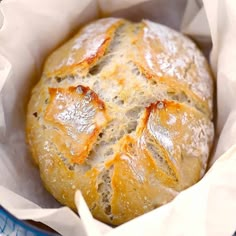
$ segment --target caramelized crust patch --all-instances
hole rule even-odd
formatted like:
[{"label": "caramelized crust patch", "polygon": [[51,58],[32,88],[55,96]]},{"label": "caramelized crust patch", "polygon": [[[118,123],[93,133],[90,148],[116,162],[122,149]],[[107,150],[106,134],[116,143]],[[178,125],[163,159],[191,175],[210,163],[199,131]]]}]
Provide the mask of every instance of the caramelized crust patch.
[{"label": "caramelized crust patch", "polygon": [[69,158],[71,163],[76,163],[80,164],[84,162],[89,153],[101,130],[108,122],[108,118],[104,104],[94,92],[88,88],[80,85],[76,87],[62,88],[49,88],[50,98],[50,102],[45,113],[45,120],[53,126],[52,135],[53,142],[57,145],[58,151],[62,153],[67,158]]},{"label": "caramelized crust patch", "polygon": [[127,221],[134,217],[144,213],[144,212],[152,210],[156,205],[158,201],[159,204],[167,201],[163,198],[163,194],[169,200],[173,198],[173,194],[175,191],[167,189],[161,185],[158,179],[158,173],[156,170],[156,163],[149,155],[145,155],[139,148],[135,139],[128,135],[119,142],[119,149],[115,155],[113,160],[106,162],[107,167],[113,166],[113,173],[111,181],[112,189],[113,189],[111,201],[112,210],[111,211],[114,216],[113,222],[116,224]]},{"label": "caramelized crust patch", "polygon": [[201,104],[200,108],[206,115],[211,117],[212,102],[211,99],[213,91],[212,86],[213,82],[209,72],[207,62],[202,54],[197,49],[194,43],[184,36],[166,27],[146,20],[141,23],[142,27],[133,44],[138,48],[138,57],[133,59],[135,63],[143,74],[149,79],[151,79],[158,83],[162,83],[166,84],[171,88],[183,91],[196,104]]},{"label": "caramelized crust patch", "polygon": [[[111,213],[115,216],[112,222],[116,224],[129,220],[132,214],[132,218],[156,207],[155,203],[161,205],[166,202],[166,199],[171,199],[181,190],[195,183],[201,176],[204,169],[210,146],[212,141],[213,131],[211,123],[202,113],[187,105],[170,101],[159,101],[146,108],[143,116],[134,136],[126,135],[116,144],[116,152],[113,158],[105,163],[106,168],[113,167],[113,173],[111,179],[112,190],[111,205]],[[144,203],[140,205],[140,202]]]},{"label": "caramelized crust patch", "polygon": [[[213,128],[211,123],[204,115],[193,108],[187,105],[170,101],[158,101],[158,102],[147,107],[142,121],[137,131],[139,138],[139,145],[142,150],[152,157],[156,161],[158,168],[162,173],[163,180],[172,186],[176,181],[181,183],[181,177],[178,173],[184,172],[184,170],[180,170],[183,166],[183,159],[190,158],[199,160],[198,168],[196,168],[192,171],[196,172],[195,178],[200,178],[202,169],[205,169],[205,165],[208,155],[210,146],[211,146],[213,134]],[[193,182],[190,178],[187,182]]]},{"label": "caramelized crust patch", "polygon": [[51,57],[47,61],[45,70],[47,77],[58,76],[63,77],[69,74],[79,74],[84,77],[88,72],[91,67],[103,56],[111,41],[114,33],[118,27],[124,22],[120,19],[114,18],[110,18],[108,19],[101,19],[85,27],[67,43],[61,47],[58,51],[54,52]]}]

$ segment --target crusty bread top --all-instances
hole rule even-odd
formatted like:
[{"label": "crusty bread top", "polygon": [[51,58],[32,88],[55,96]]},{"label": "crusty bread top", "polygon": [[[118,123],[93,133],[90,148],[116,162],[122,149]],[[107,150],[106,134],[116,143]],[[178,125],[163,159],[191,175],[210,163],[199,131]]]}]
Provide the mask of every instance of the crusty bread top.
[{"label": "crusty bread top", "polygon": [[157,82],[167,83],[170,88],[177,88],[177,92],[179,90],[192,100],[197,108],[201,110],[206,114],[212,116],[212,103],[213,83],[211,75],[210,76],[208,65],[202,53],[197,49],[195,44],[183,35],[162,25],[161,25],[145,20],[144,22],[144,26],[137,44],[141,57],[137,63],[142,67],[147,77]]},{"label": "crusty bread top", "polygon": [[77,35],[60,48],[60,50],[54,52],[49,58],[45,66],[45,71],[48,77],[53,76],[57,76],[62,77],[70,75],[79,73],[80,75],[84,75],[88,74],[89,70],[104,54],[112,39],[114,33],[117,29],[122,23],[122,20],[114,18],[105,19],[105,18],[90,24],[82,29],[79,33],[79,37]]},{"label": "crusty bread top", "polygon": [[42,178],[48,190],[62,203],[74,208],[74,193],[77,188],[81,190],[94,216],[101,220],[113,224],[120,224],[169,201],[180,191],[197,182],[202,176],[205,170],[214,133],[212,121],[213,81],[206,60],[191,40],[167,27],[145,20],[140,23],[131,23],[123,19],[105,18],[94,22],[86,26],[70,40],[52,54],[46,61],[42,77],[34,89],[29,103],[27,117],[27,139],[35,161],[39,166]]}]

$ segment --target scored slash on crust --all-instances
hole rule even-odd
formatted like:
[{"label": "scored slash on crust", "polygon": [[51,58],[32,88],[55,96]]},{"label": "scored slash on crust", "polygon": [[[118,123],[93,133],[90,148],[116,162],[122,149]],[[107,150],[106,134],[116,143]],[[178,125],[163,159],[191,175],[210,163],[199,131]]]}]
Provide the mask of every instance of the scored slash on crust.
[{"label": "scored slash on crust", "polygon": [[[204,57],[196,48],[195,44],[184,36],[162,25],[154,24],[148,20],[144,20],[142,29],[137,36],[133,45],[138,48],[138,54],[133,59],[134,62],[145,76],[149,79],[158,83],[167,84],[171,88],[177,92],[180,91],[186,94],[188,98],[193,104],[198,109],[212,119],[212,103],[211,99],[213,91],[212,86],[213,82],[210,76],[208,66]],[[191,76],[188,76],[188,71]]]},{"label": "scored slash on crust", "polygon": [[112,35],[115,33],[116,29],[124,23],[122,19],[113,18],[112,22],[103,18],[96,26],[92,23],[85,27],[68,42],[60,48],[63,52],[67,51],[67,56],[61,54],[57,51],[50,56],[46,64],[45,71],[47,77],[55,77],[53,76],[63,77],[69,74],[75,74],[79,73],[84,76],[88,74],[90,68],[94,66],[98,60],[102,57],[110,44],[112,39]]},{"label": "scored slash on crust", "polygon": [[49,88],[50,102],[46,110],[44,118],[54,127],[54,138],[52,133],[52,139],[61,153],[70,153],[69,156],[71,162],[80,164],[84,162],[88,155],[101,130],[107,123],[109,119],[106,113],[105,105],[91,89],[80,85],[76,87],[62,88]]}]

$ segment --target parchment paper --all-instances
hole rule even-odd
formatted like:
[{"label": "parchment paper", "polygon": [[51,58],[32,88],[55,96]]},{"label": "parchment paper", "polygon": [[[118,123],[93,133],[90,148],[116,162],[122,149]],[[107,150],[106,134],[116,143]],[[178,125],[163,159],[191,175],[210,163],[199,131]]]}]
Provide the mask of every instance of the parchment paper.
[{"label": "parchment paper", "polygon": [[[235,100],[236,92],[236,43],[234,43],[236,34],[236,2],[228,0],[204,0],[204,10],[199,0],[176,0],[135,1],[127,0],[118,1],[112,0],[85,0],[81,1],[75,0],[4,0],[0,5],[0,204],[20,219],[31,219],[45,223],[63,235],[110,235],[199,235],[232,235],[236,228],[235,214],[236,210],[236,121]],[[129,19],[136,20],[146,18],[160,22],[182,31],[196,39],[199,44],[210,43],[212,38],[213,48],[211,55],[211,62],[217,85],[217,118],[216,132],[219,139],[211,160],[212,167],[200,182],[179,194],[173,201],[168,204],[116,228],[112,228],[93,219],[80,192],[76,193],[76,201],[81,217],[80,219],[76,214],[66,207],[61,207],[43,188],[40,180],[38,171],[32,164],[26,147],[24,130],[25,122],[25,108],[30,90],[40,76],[43,61],[48,54],[60,44],[81,25],[98,17],[101,13],[105,15],[124,16]],[[185,10],[183,20],[182,15]]]}]

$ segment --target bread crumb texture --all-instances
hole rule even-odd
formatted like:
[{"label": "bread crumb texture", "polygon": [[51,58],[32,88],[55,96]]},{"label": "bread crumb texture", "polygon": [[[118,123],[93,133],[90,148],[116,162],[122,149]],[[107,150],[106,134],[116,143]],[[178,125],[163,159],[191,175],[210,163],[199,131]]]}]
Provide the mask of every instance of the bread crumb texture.
[{"label": "bread crumb texture", "polygon": [[213,95],[213,80],[206,59],[190,39],[167,27],[147,20],[137,23],[132,23],[123,19],[113,18],[104,18],[91,23],[83,28],[71,39],[50,55],[46,62],[41,79],[32,91],[27,113],[27,139],[34,161],[39,167],[42,179],[48,191],[61,203],[75,209],[74,196],[77,189],[81,190],[88,205],[95,218],[112,225],[119,225],[170,201],[182,190],[196,183],[204,174],[214,134],[212,119]]}]

